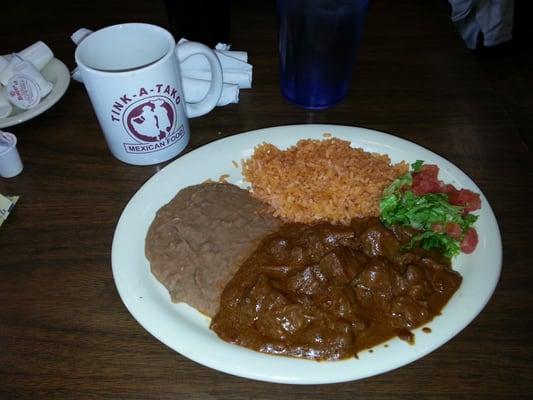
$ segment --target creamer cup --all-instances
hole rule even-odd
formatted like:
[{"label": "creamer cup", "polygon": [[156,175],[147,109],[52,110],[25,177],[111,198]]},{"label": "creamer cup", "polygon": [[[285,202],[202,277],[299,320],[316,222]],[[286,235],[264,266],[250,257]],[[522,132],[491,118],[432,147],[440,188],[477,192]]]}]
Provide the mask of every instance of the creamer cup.
[{"label": "creamer cup", "polygon": [[21,57],[16,54],[12,54],[11,58],[8,62],[0,72],[0,83],[5,86],[10,78],[14,75],[13,68],[21,62],[24,60]]},{"label": "creamer cup", "polygon": [[32,108],[39,104],[41,98],[41,94],[39,86],[35,80],[28,76],[24,75],[17,75],[10,78],[7,84],[4,92],[9,102],[20,109],[27,110]]},{"label": "creamer cup", "polygon": [[54,55],[51,49],[42,41],[38,41],[18,53],[18,54],[22,59],[30,62],[40,71],[53,59]]},{"label": "creamer cup", "polygon": [[34,65],[30,62],[26,61],[23,61],[13,67],[12,70],[15,76],[23,76],[28,77],[35,81],[39,87],[40,91],[41,98],[43,98],[50,93],[53,87],[53,84],[45,79],[44,77]]},{"label": "creamer cup", "polygon": [[26,61],[32,64],[37,71],[41,71],[53,58],[53,53],[47,45],[43,41],[38,41],[25,49],[18,53],[13,53],[11,58],[8,62],[4,56],[0,62],[0,83],[5,86],[7,82],[15,73],[14,68],[21,62]]},{"label": "creamer cup", "polygon": [[4,178],[11,178],[21,173],[23,169],[23,165],[16,146],[17,142],[16,136],[11,133],[0,131],[0,176]]}]

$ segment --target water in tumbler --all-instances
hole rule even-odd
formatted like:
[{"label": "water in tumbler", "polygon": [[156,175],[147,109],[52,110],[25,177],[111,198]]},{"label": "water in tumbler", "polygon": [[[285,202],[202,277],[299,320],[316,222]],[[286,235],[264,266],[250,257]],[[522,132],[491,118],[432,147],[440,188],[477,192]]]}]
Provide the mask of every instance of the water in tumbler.
[{"label": "water in tumbler", "polygon": [[330,107],[341,100],[347,93],[359,42],[368,5],[368,0],[277,0],[280,67],[281,91],[287,99],[306,108],[319,109]]}]

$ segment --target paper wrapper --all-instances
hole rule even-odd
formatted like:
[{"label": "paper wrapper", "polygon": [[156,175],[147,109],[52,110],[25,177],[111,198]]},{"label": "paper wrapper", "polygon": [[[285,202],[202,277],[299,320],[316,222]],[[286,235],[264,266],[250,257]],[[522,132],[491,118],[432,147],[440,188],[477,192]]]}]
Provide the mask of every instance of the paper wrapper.
[{"label": "paper wrapper", "polygon": [[1,226],[8,216],[14,207],[15,204],[19,198],[19,196],[5,196],[1,194],[0,195],[0,226]]}]

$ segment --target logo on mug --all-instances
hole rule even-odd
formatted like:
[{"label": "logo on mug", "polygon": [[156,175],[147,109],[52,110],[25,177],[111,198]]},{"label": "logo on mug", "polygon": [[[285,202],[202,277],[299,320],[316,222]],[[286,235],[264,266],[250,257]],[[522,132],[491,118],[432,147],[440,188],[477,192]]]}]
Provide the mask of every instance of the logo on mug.
[{"label": "logo on mug", "polygon": [[133,104],[133,107],[127,110],[123,117],[128,131],[133,138],[145,142],[156,142],[162,140],[169,135],[174,124],[175,112],[171,103],[163,97],[153,97],[155,98],[138,101],[139,105]]},{"label": "logo on mug", "polygon": [[128,135],[133,139],[134,143],[123,143],[126,152],[136,154],[148,153],[162,150],[176,144],[185,133],[183,125],[178,126],[176,105],[180,103],[181,99],[174,88],[158,84],[153,89],[147,90],[143,87],[135,94],[122,96],[112,105],[112,121],[121,122]]}]

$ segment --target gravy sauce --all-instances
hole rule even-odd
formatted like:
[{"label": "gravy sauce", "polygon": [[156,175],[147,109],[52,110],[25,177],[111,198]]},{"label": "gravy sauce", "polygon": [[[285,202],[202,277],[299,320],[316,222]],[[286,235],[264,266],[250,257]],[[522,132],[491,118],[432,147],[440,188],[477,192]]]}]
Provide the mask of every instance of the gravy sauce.
[{"label": "gravy sauce", "polygon": [[400,247],[410,238],[411,232],[396,227],[393,232],[384,227],[377,218],[355,219],[349,226],[288,224],[266,237],[251,256],[247,258],[222,292],[219,309],[210,326],[223,340],[266,353],[318,360],[333,360],[354,357],[360,351],[374,346],[396,336],[411,342],[415,339],[410,330],[426,323],[439,313],[459,287],[462,279],[458,273],[452,270],[449,261],[435,254],[418,249],[403,252]]}]

